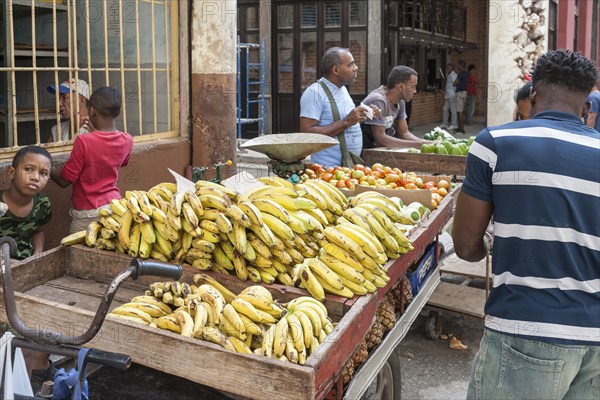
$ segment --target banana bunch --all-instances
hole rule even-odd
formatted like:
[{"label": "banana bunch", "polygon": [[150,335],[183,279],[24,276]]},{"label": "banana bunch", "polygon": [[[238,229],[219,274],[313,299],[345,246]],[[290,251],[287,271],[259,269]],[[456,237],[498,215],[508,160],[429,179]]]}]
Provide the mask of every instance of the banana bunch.
[{"label": "banana bunch", "polygon": [[[361,235],[374,240],[370,240],[380,251],[382,246],[386,256],[391,259],[395,259],[413,249],[411,242],[405,235],[402,227],[405,222],[401,207],[391,199],[380,193],[373,191],[367,191],[354,196],[350,201],[351,207],[345,210],[341,218],[337,219],[338,228],[347,234],[351,230],[355,231],[356,240],[362,241]],[[359,245],[364,248],[364,242]]]},{"label": "banana bunch", "polygon": [[261,348],[254,351],[263,355],[303,365],[309,355],[315,352],[318,346],[325,341],[327,335],[333,331],[334,326],[328,315],[327,310],[322,303],[311,297],[300,297],[293,300],[286,305],[287,314],[275,324],[271,325],[262,339]]}]

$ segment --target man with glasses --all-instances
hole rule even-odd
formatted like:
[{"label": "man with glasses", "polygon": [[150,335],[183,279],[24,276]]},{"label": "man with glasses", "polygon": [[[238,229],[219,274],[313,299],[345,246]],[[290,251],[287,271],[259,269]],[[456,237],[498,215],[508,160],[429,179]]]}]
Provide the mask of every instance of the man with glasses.
[{"label": "man with glasses", "polygon": [[411,101],[417,90],[418,73],[410,67],[400,65],[393,68],[388,77],[386,85],[382,85],[371,92],[363,101],[365,105],[381,109],[381,116],[362,122],[361,127],[363,135],[363,148],[385,147],[402,148],[419,147],[424,143],[429,142],[419,138],[410,132],[406,120],[405,104]]}]

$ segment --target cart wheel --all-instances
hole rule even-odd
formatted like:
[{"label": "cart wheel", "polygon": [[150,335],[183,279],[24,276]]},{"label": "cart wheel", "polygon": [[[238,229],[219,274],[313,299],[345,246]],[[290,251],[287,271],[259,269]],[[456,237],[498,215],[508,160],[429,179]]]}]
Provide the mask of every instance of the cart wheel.
[{"label": "cart wheel", "polygon": [[365,396],[363,396],[363,400],[377,400],[400,399],[401,385],[401,377],[400,360],[396,352],[392,352],[392,353],[379,372]]},{"label": "cart wheel", "polygon": [[432,312],[430,316],[425,320],[425,333],[428,338],[432,340],[438,340],[442,332],[441,315],[436,312]]}]

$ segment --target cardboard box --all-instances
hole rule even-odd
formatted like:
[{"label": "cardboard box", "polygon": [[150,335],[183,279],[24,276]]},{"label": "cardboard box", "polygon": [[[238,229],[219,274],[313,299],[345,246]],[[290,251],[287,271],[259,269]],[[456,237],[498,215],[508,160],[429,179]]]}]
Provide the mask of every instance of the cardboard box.
[{"label": "cardboard box", "polygon": [[411,285],[413,297],[417,295],[420,289],[424,283],[431,273],[436,267],[436,241],[428,246],[423,256],[419,261],[416,268],[413,272],[407,273],[407,277]]}]

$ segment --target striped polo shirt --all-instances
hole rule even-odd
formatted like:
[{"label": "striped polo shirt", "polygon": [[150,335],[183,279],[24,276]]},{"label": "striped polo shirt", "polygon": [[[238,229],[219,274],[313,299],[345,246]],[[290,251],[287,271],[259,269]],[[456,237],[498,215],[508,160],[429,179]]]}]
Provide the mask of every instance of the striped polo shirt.
[{"label": "striped polo shirt", "polygon": [[471,146],[467,161],[466,177],[461,190],[474,198],[493,203],[494,233],[493,260],[493,286],[485,307],[486,316],[485,325],[492,330],[553,343],[572,344],[600,344],[600,141],[599,132],[585,126],[576,115],[555,111],[544,111],[531,119],[488,128],[481,131]]}]

